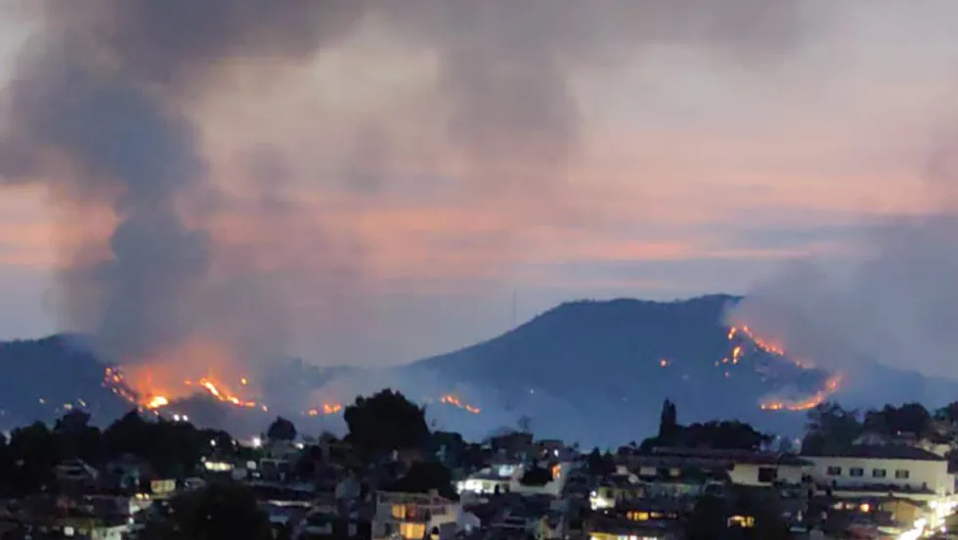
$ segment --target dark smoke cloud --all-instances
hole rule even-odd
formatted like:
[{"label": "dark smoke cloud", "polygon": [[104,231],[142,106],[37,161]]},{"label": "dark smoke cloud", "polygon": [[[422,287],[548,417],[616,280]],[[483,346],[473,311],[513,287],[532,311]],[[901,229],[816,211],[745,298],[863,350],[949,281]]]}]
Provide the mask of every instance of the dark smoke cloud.
[{"label": "dark smoke cloud", "polygon": [[[0,173],[6,182],[41,182],[53,189],[56,203],[81,208],[111,207],[118,219],[109,242],[110,257],[91,266],[87,252],[98,247],[83,245],[64,274],[66,325],[92,327],[100,347],[112,357],[129,362],[150,358],[206,333],[258,358],[278,352],[307,330],[290,321],[340,318],[345,306],[365,300],[363,249],[345,230],[330,231],[305,208],[282,193],[290,172],[279,152],[267,148],[241,161],[254,186],[252,198],[238,200],[221,192],[213,182],[192,106],[218,92],[227,93],[233,72],[260,67],[297,67],[366,27],[397,45],[432,51],[438,64],[436,92],[423,121],[443,124],[448,138],[435,153],[451,153],[464,163],[465,196],[486,202],[490,211],[549,223],[572,194],[564,181],[583,149],[582,111],[575,95],[576,78],[591,71],[609,71],[657,46],[683,48],[743,66],[769,68],[794,48],[809,29],[801,0],[660,1],[654,0],[487,0],[78,0],[41,4],[42,30],[29,44],[7,92],[8,106],[0,142]],[[361,132],[345,175],[356,193],[375,195],[388,187],[395,141],[374,123]],[[254,245],[219,245],[208,218],[229,213],[244,216],[257,232]],[[319,299],[305,307],[297,305],[305,291],[319,290]],[[521,230],[501,241],[514,249]],[[302,262],[308,251],[318,252],[319,263]]]},{"label": "dark smoke cloud", "polygon": [[[211,250],[206,233],[187,224],[182,215],[183,199],[206,187],[207,169],[194,125],[180,113],[182,95],[213,84],[220,69],[232,59],[302,60],[327,41],[349,30],[359,12],[355,2],[317,1],[147,1],[108,1],[50,2],[44,6],[44,33],[29,44],[10,89],[0,169],[9,182],[45,177],[63,197],[75,204],[111,202],[119,220],[110,240],[111,258],[93,267],[71,267],[66,273],[67,290],[96,289],[96,310],[84,303],[69,317],[74,324],[96,313],[98,342],[111,356],[133,362],[188,339],[204,310],[202,289],[210,264]],[[70,175],[49,166],[50,162],[66,160]]]}]

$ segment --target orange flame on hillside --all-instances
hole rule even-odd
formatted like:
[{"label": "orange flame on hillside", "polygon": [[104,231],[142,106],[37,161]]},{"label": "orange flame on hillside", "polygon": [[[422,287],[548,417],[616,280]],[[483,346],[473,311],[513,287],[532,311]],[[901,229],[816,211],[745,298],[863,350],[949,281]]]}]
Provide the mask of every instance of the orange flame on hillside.
[{"label": "orange flame on hillside", "polygon": [[[811,396],[804,399],[793,400],[775,399],[765,399],[760,405],[761,410],[776,411],[782,410],[795,411],[805,411],[815,408],[840,389],[845,374],[837,373],[826,380],[824,386]],[[728,338],[731,342],[739,333],[749,340],[760,350],[781,359],[788,360],[802,369],[813,369],[813,365],[788,356],[783,346],[764,339],[756,334],[747,326],[734,326],[729,329]],[[736,365],[743,354],[742,345],[735,345],[732,352],[732,363]],[[721,363],[727,363],[727,359],[723,359]]]},{"label": "orange flame on hillside", "polygon": [[343,406],[338,403],[333,404],[324,404],[319,408],[312,408],[307,411],[307,415],[310,416],[329,415],[338,413],[343,410]]},{"label": "orange flame on hillside", "polygon": [[482,411],[480,409],[464,403],[459,400],[459,398],[451,394],[447,394],[440,397],[440,403],[452,405],[467,411],[474,414],[478,414]]},{"label": "orange flame on hillside", "polygon": [[[175,401],[199,394],[205,394],[219,401],[239,408],[269,410],[267,405],[251,398],[247,392],[253,385],[248,377],[237,377],[238,386],[229,385],[226,379],[214,376],[214,367],[229,368],[228,356],[223,349],[207,344],[195,344],[184,349],[180,356],[172,356],[181,360],[172,362],[150,362],[125,367],[123,371],[113,367],[106,367],[102,385],[137,407],[158,413]],[[301,414],[313,417],[340,414],[345,409],[342,403],[329,402],[308,409]],[[474,414],[480,414],[480,409],[462,402],[451,393],[440,397],[441,403],[457,407]],[[190,365],[194,370],[198,366],[205,366],[207,373],[203,376],[192,379],[183,377],[183,373],[176,370],[179,365]]]}]

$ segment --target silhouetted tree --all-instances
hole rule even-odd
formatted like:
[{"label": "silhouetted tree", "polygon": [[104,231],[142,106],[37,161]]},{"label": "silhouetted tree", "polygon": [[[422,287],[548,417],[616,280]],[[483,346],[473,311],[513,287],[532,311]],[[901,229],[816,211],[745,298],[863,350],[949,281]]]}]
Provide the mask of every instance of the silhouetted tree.
[{"label": "silhouetted tree", "polygon": [[887,436],[894,436],[902,434],[912,434],[919,438],[924,438],[929,436],[934,432],[933,419],[928,410],[919,403],[908,403],[898,407],[887,405],[880,410],[867,411],[864,418],[863,427],[866,432]]},{"label": "silhouetted tree", "polygon": [[603,455],[600,451],[598,447],[595,447],[586,458],[586,466],[590,474],[597,476],[604,476],[613,474],[616,470],[614,459],[611,455]]},{"label": "silhouetted tree", "polygon": [[553,480],[553,476],[549,469],[536,465],[527,469],[523,474],[520,480],[520,483],[526,485],[540,487],[547,484]]},{"label": "silhouetted tree", "polygon": [[706,495],[698,498],[689,518],[685,523],[685,539],[690,540],[718,540],[725,537],[726,525],[726,519],[725,500],[719,496]]},{"label": "silhouetted tree", "polygon": [[659,443],[664,446],[672,445],[676,444],[680,427],[677,422],[677,410],[675,404],[668,399],[663,402],[662,410],[660,416],[660,422],[658,435]]},{"label": "silhouetted tree", "polygon": [[702,448],[726,450],[757,450],[765,443],[771,440],[770,437],[756,430],[749,424],[737,421],[713,421],[704,423],[695,423],[681,429],[679,433],[680,446],[691,448]]},{"label": "silhouetted tree", "polygon": [[29,426],[15,429],[11,434],[7,447],[8,454],[13,463],[12,467],[13,473],[10,477],[0,480],[9,482],[9,488],[15,492],[23,494],[36,492],[52,487],[54,479],[54,468],[63,458],[62,448],[54,434],[41,422],[37,422]]},{"label": "silhouetted tree", "polygon": [[425,418],[424,410],[407,400],[401,393],[386,389],[370,397],[357,397],[354,404],[347,406],[344,412],[344,417],[349,430],[348,441],[358,450],[368,456],[375,456],[397,449],[405,449],[419,447],[429,441],[429,431]]},{"label": "silhouetted tree", "polygon": [[67,413],[56,422],[53,432],[62,446],[63,456],[73,458],[78,458],[90,464],[99,465],[106,459],[100,429],[89,425],[90,417],[88,413],[76,409]]},{"label": "silhouetted tree", "polygon": [[144,540],[234,540],[238,538],[253,540],[265,540],[273,538],[267,514],[259,509],[255,495],[248,487],[235,483],[214,483],[200,490],[184,492],[171,500],[168,513],[150,521],[139,537]]},{"label": "silhouetted tree", "polygon": [[806,426],[806,433],[803,439],[801,453],[806,454],[811,454],[842,451],[852,445],[862,432],[862,425],[855,410],[846,410],[836,403],[823,403],[808,412],[808,422]]},{"label": "silhouetted tree", "polygon": [[444,497],[455,499],[456,495],[452,483],[452,472],[439,462],[415,462],[400,479],[388,486],[388,490],[412,493],[427,493],[434,490]]},{"label": "silhouetted tree", "polygon": [[295,426],[291,421],[279,415],[269,426],[266,435],[268,440],[276,442],[277,441],[282,441],[289,442],[295,440],[297,433]]}]

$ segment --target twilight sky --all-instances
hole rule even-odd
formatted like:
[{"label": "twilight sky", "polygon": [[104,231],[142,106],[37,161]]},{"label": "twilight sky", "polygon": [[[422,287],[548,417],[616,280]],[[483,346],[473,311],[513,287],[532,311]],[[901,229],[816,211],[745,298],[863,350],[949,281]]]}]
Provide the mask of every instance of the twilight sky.
[{"label": "twilight sky", "polygon": [[[569,30],[579,42],[526,38],[561,16],[511,17],[501,2],[466,32],[460,19],[438,17],[419,28],[386,9],[366,15],[348,35],[296,65],[229,58],[226,80],[177,102],[197,126],[210,181],[235,201],[208,212],[204,227],[217,238],[217,261],[226,268],[243,267],[243,277],[282,307],[284,346],[318,363],[391,364],[441,352],[492,336],[512,325],[512,293],[517,292],[520,321],[567,299],[629,297],[668,299],[714,292],[742,293],[784,264],[811,257],[833,267],[854,261],[858,237],[888,218],[925,212],[936,203],[925,176],[935,144],[958,127],[958,37],[953,30],[958,4],[952,0],[795,2],[803,14],[771,26],[772,33],[798,28],[784,40],[742,42],[742,51],[717,51],[715,43],[651,30],[641,44],[617,44],[600,18]],[[0,183],[0,338],[33,337],[84,325],[81,316],[64,316],[59,271],[75,253],[107,238],[114,219],[107,207],[61,204],[60,194],[41,183]],[[8,0],[0,28],[0,71],[12,81],[29,36],[51,31]],[[483,52],[481,69],[472,70],[468,54],[453,77],[439,55],[470,41]],[[565,85],[557,94],[548,77],[557,75],[524,58],[544,53],[540,49],[573,56],[557,80]],[[528,70],[529,84],[487,84],[495,70]],[[257,315],[260,305],[239,294],[228,312]],[[445,109],[448,84],[469,104]],[[664,25],[681,24],[685,14],[652,18]],[[555,12],[578,14],[561,0]],[[70,175],[68,165],[43,173]],[[734,32],[710,37],[719,41],[733,40]],[[409,35],[437,35],[434,42]]]}]

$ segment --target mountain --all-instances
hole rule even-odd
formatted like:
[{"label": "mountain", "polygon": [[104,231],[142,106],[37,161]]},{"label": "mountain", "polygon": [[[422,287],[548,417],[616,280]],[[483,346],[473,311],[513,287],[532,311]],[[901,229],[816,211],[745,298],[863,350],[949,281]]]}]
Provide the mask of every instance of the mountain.
[{"label": "mountain", "polygon": [[128,402],[104,385],[105,366],[96,359],[79,336],[58,335],[38,340],[24,340],[0,343],[0,428],[6,429],[40,420],[51,421],[59,417],[70,408],[79,407],[89,411],[98,420],[116,418],[131,407]]},{"label": "mountain", "polygon": [[[304,426],[304,432],[345,427],[334,415],[313,417],[302,412],[319,403],[348,404],[356,394],[367,394],[387,386],[401,390],[412,399],[426,404],[428,415],[437,427],[457,430],[474,439],[504,427],[528,426],[540,436],[580,440],[585,444],[612,445],[645,438],[655,432],[662,401],[668,397],[677,404],[680,423],[735,417],[776,433],[797,434],[805,421],[805,412],[784,409],[807,407],[822,399],[836,399],[859,408],[917,400],[936,407],[958,397],[958,382],[927,378],[919,374],[877,365],[846,375],[840,385],[831,372],[799,366],[741,329],[732,332],[722,323],[725,310],[741,299],[723,294],[671,302],[656,302],[625,299],[606,301],[580,301],[563,304],[502,335],[467,348],[398,367],[376,370],[345,367],[318,368],[301,361],[271,363],[261,382],[269,413],[241,409],[219,415],[206,402],[202,411],[181,403],[176,410],[210,422],[234,423],[239,414],[258,415],[253,424],[264,423],[283,406],[304,416],[296,422],[324,422],[317,426]],[[64,404],[86,402],[96,415],[115,416],[131,406],[102,381],[105,368],[76,337],[58,336],[41,340],[0,345],[0,406],[7,416],[0,416],[0,424],[23,423],[37,418],[49,420],[62,414]]]},{"label": "mountain", "polygon": [[[736,340],[729,340],[729,329],[721,322],[725,309],[740,298],[724,295],[714,295],[667,303],[624,299],[609,301],[585,301],[566,303],[499,337],[465,349],[417,362],[405,369],[434,374],[452,384],[490,389],[506,403],[503,411],[529,416],[536,431],[568,436],[575,432],[589,440],[609,443],[642,439],[655,431],[662,402],[668,397],[677,403],[681,422],[702,421],[717,418],[738,418],[767,425],[783,423],[783,415],[760,410],[761,398],[790,387],[811,395],[826,382],[829,373],[803,369],[743,341],[747,351],[731,362]],[[791,416],[803,422],[802,414]]]}]

